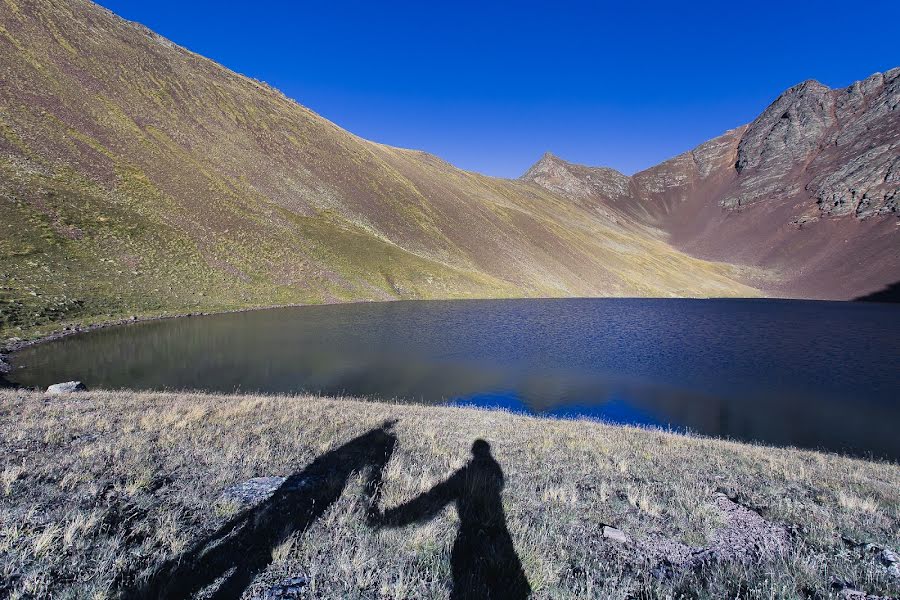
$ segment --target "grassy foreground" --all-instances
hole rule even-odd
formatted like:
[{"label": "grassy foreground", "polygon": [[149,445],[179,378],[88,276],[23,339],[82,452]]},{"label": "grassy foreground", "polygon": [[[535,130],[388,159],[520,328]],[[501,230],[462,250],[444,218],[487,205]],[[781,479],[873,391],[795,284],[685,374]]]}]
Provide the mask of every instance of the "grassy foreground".
[{"label": "grassy foreground", "polygon": [[[217,396],[185,393],[88,392],[50,399],[36,392],[0,390],[0,598],[114,598],[146,581],[165,560],[190,554],[196,543],[242,513],[239,504],[221,499],[222,490],[253,477],[295,475],[335,448],[395,418],[395,443],[379,480],[356,470],[305,531],[277,536],[266,566],[243,593],[245,598],[260,597],[268,587],[293,576],[309,578],[300,597],[347,598],[447,598],[451,594],[453,545],[461,521],[453,505],[406,527],[375,527],[367,525],[368,493],[376,483],[379,508],[393,508],[427,491],[469,462],[474,440],[487,440],[503,474],[502,507],[512,544],[535,598],[709,597],[828,598],[845,586],[887,596],[900,595],[900,581],[877,557],[879,550],[900,548],[900,469],[896,464],[875,463],[812,452],[768,448],[581,421],[557,421],[462,408],[407,406],[310,397]],[[764,536],[781,530],[787,545],[754,542],[752,549],[703,555],[711,558],[681,569],[674,557],[684,550],[740,545],[744,530],[723,536],[730,519],[721,502],[737,507]],[[626,543],[603,537],[603,525],[612,525],[628,535]]]}]

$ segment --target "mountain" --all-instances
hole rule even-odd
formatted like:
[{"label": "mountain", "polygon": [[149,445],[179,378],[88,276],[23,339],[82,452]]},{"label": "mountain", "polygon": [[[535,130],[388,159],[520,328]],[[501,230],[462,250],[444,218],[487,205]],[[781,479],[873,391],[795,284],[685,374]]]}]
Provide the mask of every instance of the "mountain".
[{"label": "mountain", "polygon": [[427,153],[375,144],[351,134],[261,82],[236,74],[86,0],[0,0],[0,336],[30,336],[62,326],[141,315],[222,310],[281,304],[426,298],[581,296],[782,296],[841,298],[870,295],[900,279],[897,237],[897,68],[840,91],[809,81],[787,91],[757,120],[631,178],[610,169],[576,166],[547,154],[520,180],[497,179],[463,171]]},{"label": "mountain", "polygon": [[697,259],[670,247],[653,229],[634,223],[616,223],[539,186],[464,172],[429,154],[372,143],[351,134],[260,82],[238,75],[86,0],[1,0],[0,5],[0,235],[0,333],[19,335],[67,322],[87,322],[129,315],[219,310],[261,305],[390,299],[537,296],[749,296],[759,292],[735,279],[740,269]]},{"label": "mountain", "polygon": [[579,207],[604,211],[620,220],[624,219],[659,229],[668,243],[696,257],[750,267],[746,281],[770,295],[830,299],[847,299],[874,294],[900,281],[900,79],[900,67],[873,75],[844,89],[832,89],[811,80],[786,90],[757,119],[659,165],[629,177],[610,169],[574,165],[548,154],[541,158],[521,179],[571,199]]}]

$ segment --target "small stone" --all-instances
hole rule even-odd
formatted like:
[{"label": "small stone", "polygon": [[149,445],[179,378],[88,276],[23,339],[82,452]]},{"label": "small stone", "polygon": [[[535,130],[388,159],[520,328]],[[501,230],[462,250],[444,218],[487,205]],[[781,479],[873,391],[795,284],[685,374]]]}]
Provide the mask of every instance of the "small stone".
[{"label": "small stone", "polygon": [[900,561],[900,557],[890,549],[884,549],[880,552],[879,557],[880,561],[886,566],[891,566],[896,564]]},{"label": "small stone", "polygon": [[220,496],[219,501],[238,504],[241,508],[253,507],[270,498],[275,492],[280,490],[287,493],[301,491],[314,486],[318,483],[318,478],[309,476],[301,477],[295,475],[291,477],[270,476],[253,478],[231,486],[224,490]]},{"label": "small stone", "polygon": [[294,599],[300,598],[303,588],[307,586],[309,582],[308,578],[301,576],[290,578],[270,587],[254,598],[258,600]]},{"label": "small stone", "polygon": [[47,388],[46,393],[55,395],[83,391],[87,391],[87,387],[80,381],[70,381],[68,382],[53,384]]},{"label": "small stone", "polygon": [[603,526],[602,531],[603,537],[620,543],[625,543],[629,541],[628,536],[624,532],[619,529],[613,527],[607,526]]},{"label": "small stone", "polygon": [[852,580],[843,577],[837,576],[831,577],[831,587],[834,592],[837,593],[843,590],[848,589],[852,590],[855,589],[856,585]]},{"label": "small stone", "polygon": [[255,505],[269,498],[285,481],[285,477],[270,476],[253,478],[228,488],[221,494],[221,500],[229,502],[233,502],[240,505]]}]

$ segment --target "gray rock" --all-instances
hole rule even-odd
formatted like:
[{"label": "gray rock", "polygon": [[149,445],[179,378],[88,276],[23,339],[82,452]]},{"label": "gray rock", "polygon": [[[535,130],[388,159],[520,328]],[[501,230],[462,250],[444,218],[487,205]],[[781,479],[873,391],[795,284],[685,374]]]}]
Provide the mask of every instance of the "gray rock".
[{"label": "gray rock", "polygon": [[253,478],[228,488],[223,492],[220,498],[222,500],[248,506],[257,504],[269,498],[285,481],[286,477],[271,476]]},{"label": "gray rock", "polygon": [[304,588],[308,585],[309,581],[307,577],[301,576],[290,578],[268,588],[260,594],[253,596],[257,600],[265,600],[290,599],[299,598]]},{"label": "gray rock", "polygon": [[889,575],[900,580],[900,557],[896,553],[889,549],[885,548],[880,551],[878,555],[878,559],[886,568]]},{"label": "gray rock", "polygon": [[[832,90],[815,82],[806,82],[787,91],[753,122],[740,143],[735,168],[741,176],[737,188],[723,198],[721,203],[724,208],[742,207],[758,201],[806,196],[812,198],[824,216],[852,215],[859,219],[898,214],[898,198],[900,167],[896,109],[900,100],[900,79],[889,72],[875,75],[843,89]],[[800,190],[792,184],[803,183]]]},{"label": "gray rock", "polygon": [[87,387],[80,381],[70,381],[68,382],[59,383],[51,385],[47,388],[46,393],[55,395],[76,392],[83,391],[87,391]]},{"label": "gray rock", "polygon": [[295,477],[266,476],[253,478],[232,486],[223,491],[220,497],[220,501],[231,502],[238,504],[243,508],[255,506],[271,497],[277,490],[282,489],[289,491],[297,491],[315,485],[315,478],[307,477],[303,478]]},{"label": "gray rock", "polygon": [[594,198],[616,201],[629,198],[631,193],[629,177],[613,169],[604,167],[587,167],[566,162],[548,152],[520,178],[523,180],[533,182],[547,189],[574,200],[586,200]]},{"label": "gray rock", "polygon": [[613,541],[621,543],[625,543],[629,541],[628,536],[624,532],[619,529],[613,527],[607,526],[603,526],[602,530],[602,534],[604,538],[609,539]]},{"label": "gray rock", "polygon": [[838,597],[842,600],[891,600],[891,597],[885,596],[871,595],[856,589],[847,588],[842,590],[838,593]]},{"label": "gray rock", "polygon": [[0,388],[15,387],[14,385],[5,378],[5,374],[11,371],[11,369],[7,362],[5,362],[3,354],[0,354]]}]

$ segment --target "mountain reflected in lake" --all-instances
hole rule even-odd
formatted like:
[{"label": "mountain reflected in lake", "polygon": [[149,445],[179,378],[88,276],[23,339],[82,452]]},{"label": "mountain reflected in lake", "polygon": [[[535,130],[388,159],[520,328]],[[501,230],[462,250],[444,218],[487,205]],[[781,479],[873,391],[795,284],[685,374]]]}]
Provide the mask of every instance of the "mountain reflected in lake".
[{"label": "mountain reflected in lake", "polygon": [[593,417],[619,423],[646,425],[765,443],[823,449],[894,459],[900,458],[896,425],[900,420],[900,387],[896,366],[900,351],[900,310],[891,305],[762,300],[577,299],[382,303],[291,308],[150,322],[95,331],[22,350],[13,357],[12,380],[30,387],[79,378],[91,388],[198,389],[219,392],[314,393],[430,403],[450,403],[502,408],[558,417]]}]

